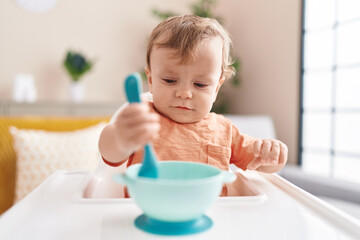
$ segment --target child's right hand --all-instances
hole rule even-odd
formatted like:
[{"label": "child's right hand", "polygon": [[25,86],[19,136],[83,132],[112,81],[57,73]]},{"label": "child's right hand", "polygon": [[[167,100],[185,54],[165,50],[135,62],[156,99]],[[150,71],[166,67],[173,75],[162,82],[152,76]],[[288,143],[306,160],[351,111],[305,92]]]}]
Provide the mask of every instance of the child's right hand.
[{"label": "child's right hand", "polygon": [[151,141],[157,137],[160,129],[159,116],[155,113],[151,113],[147,104],[148,103],[133,103],[126,106],[123,110],[117,117],[114,122],[114,126],[116,142],[119,148],[131,153],[138,149],[147,143]]}]

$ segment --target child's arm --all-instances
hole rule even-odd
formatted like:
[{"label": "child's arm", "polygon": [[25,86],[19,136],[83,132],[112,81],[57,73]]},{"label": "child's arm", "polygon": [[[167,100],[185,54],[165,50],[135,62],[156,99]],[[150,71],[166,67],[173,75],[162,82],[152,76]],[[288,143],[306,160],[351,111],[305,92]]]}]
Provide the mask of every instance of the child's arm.
[{"label": "child's arm", "polygon": [[99,150],[104,160],[114,163],[124,162],[132,153],[156,137],[160,128],[159,117],[157,114],[149,112],[149,106],[145,103],[141,103],[139,104],[131,104],[125,107],[117,117],[114,122],[106,126],[101,133],[99,141]]},{"label": "child's arm", "polygon": [[259,139],[254,141],[253,146],[253,151],[255,158],[247,165],[247,169],[252,170],[257,170],[263,172],[271,173],[279,171],[283,168],[287,161],[288,153],[288,149],[286,145],[280,141],[273,139]]}]

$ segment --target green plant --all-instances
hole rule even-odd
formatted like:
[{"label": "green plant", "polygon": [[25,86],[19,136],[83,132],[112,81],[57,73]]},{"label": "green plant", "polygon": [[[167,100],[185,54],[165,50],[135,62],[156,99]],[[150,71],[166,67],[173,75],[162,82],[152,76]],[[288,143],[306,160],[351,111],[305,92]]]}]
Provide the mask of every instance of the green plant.
[{"label": "green plant", "polygon": [[[190,6],[191,11],[193,15],[196,15],[202,17],[214,18],[218,20],[221,24],[223,22],[221,17],[217,16],[214,15],[212,11],[216,4],[217,0],[197,0],[199,1],[195,3]],[[170,11],[160,11],[156,9],[152,9],[152,12],[154,16],[159,18],[161,19],[165,19],[172,16],[178,15],[180,14]]]},{"label": "green plant", "polygon": [[73,81],[75,82],[79,81],[81,77],[92,69],[94,62],[88,60],[80,53],[69,50],[67,53],[63,63],[64,68],[65,68]]},{"label": "green plant", "polygon": [[[195,15],[202,17],[213,18],[219,21],[220,24],[223,24],[223,20],[221,16],[217,16],[212,12],[217,3],[217,0],[198,0],[190,6],[191,12],[194,16]],[[220,90],[217,99],[213,106],[212,111],[218,113],[225,113],[229,112],[229,102],[226,95]],[[238,58],[231,54],[233,61],[232,66],[235,70],[235,75],[230,79],[232,85],[236,87],[240,85],[240,78],[239,71],[241,66],[239,58]],[[180,14],[170,11],[160,11],[156,9],[152,9],[152,14],[156,17],[162,20],[167,18],[171,16],[179,15]]]}]

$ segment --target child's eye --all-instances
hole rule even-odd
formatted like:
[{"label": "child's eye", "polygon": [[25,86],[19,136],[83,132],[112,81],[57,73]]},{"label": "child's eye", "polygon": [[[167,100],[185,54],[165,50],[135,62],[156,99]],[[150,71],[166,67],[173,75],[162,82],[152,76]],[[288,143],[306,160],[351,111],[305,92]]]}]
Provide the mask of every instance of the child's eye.
[{"label": "child's eye", "polygon": [[162,81],[168,84],[172,84],[176,83],[176,80],[166,79],[162,79]]},{"label": "child's eye", "polygon": [[207,86],[206,84],[200,83],[194,83],[194,84],[196,87],[203,88]]}]

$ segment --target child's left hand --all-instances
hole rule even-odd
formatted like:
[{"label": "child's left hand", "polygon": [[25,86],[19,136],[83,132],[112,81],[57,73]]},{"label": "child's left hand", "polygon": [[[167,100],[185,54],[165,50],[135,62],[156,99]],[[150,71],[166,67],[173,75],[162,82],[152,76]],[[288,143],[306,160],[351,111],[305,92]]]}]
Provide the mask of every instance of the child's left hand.
[{"label": "child's left hand", "polygon": [[270,173],[279,171],[286,163],[288,154],[288,149],[286,145],[280,141],[273,139],[258,139],[253,143],[253,147],[254,159],[246,166],[250,170],[257,170],[263,172],[268,172]]}]

